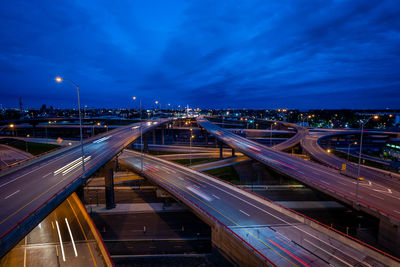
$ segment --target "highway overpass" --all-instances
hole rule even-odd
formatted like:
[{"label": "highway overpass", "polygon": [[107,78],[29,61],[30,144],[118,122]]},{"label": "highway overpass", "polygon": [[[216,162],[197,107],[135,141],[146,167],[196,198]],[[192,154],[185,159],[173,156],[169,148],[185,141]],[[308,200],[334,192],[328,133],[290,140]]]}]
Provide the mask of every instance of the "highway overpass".
[{"label": "highway overpass", "polygon": [[[301,141],[301,145],[304,150],[315,160],[327,165],[338,170],[342,169],[342,164],[346,164],[346,171],[342,173],[352,177],[357,177],[358,164],[352,163],[333,154],[328,152],[320,146],[319,141],[320,143],[321,138],[326,138],[339,135],[344,135],[353,134],[356,132],[352,131],[353,132],[328,133],[330,132],[315,133],[311,135],[305,135]],[[372,182],[380,184],[384,187],[387,187],[388,192],[394,189],[400,192],[400,175],[379,169],[361,165],[360,170],[360,176]],[[355,133],[359,135],[359,131]]]},{"label": "highway overpass", "polygon": [[[313,162],[307,161],[273,149],[234,134],[215,125],[202,117],[198,117],[197,120],[200,125],[224,143],[250,157],[270,167],[276,171],[289,176],[307,185],[333,197],[343,203],[347,204],[374,216],[380,219],[380,231],[379,236],[381,244],[392,249],[394,243],[396,248],[400,248],[400,232],[399,228],[400,220],[400,192],[396,190],[388,188],[379,184],[366,181],[359,181],[359,185],[358,196],[356,192],[357,183],[356,180],[343,175],[339,171]],[[399,249],[396,253],[400,253]]]},{"label": "highway overpass", "polygon": [[[58,150],[41,157],[21,164],[0,172],[0,226],[0,258],[56,207],[83,183],[81,149],[80,145],[75,145]],[[114,157],[124,148],[139,137],[141,124],[143,133],[149,130],[169,121],[171,119],[161,119],[130,125],[116,129],[96,137],[85,140],[84,145],[86,177],[88,177],[104,164]]]},{"label": "highway overpass", "polygon": [[399,264],[399,260],[388,255],[319,223],[266,199],[211,176],[192,170],[180,165],[147,155],[142,156],[137,152],[125,150],[119,158],[119,162],[125,166],[132,167],[136,172],[141,172],[141,162],[143,158],[143,175],[159,186],[163,188],[176,199],[188,207],[212,228],[212,243],[215,248],[239,266],[383,266],[393,266]]}]

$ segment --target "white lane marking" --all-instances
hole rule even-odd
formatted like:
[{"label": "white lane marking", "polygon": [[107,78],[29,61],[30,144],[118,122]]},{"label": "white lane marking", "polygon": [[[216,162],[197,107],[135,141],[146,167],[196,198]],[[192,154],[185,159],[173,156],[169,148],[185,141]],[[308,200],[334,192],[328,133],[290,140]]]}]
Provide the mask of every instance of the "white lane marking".
[{"label": "white lane marking", "polygon": [[385,199],[381,197],[376,195],[377,194],[369,194],[369,195],[379,199],[383,200]]},{"label": "white lane marking", "polygon": [[[64,155],[60,157],[56,157],[54,160],[50,160],[49,162],[45,164],[40,166],[40,162],[37,163],[39,163],[39,167],[21,175],[21,176],[15,178],[0,185],[0,188],[9,184],[15,181],[20,179],[25,176],[36,171],[56,162],[60,161],[62,159],[74,154],[79,153],[80,153],[80,149],[79,151],[77,147],[76,149],[73,149]],[[122,135],[124,130],[128,129],[127,127],[126,129],[122,129],[115,132],[116,133],[118,133]],[[92,144],[90,144],[86,143],[85,145],[84,143],[84,148],[88,148],[91,147]]]},{"label": "white lane marking", "polygon": [[77,257],[78,256],[74,240],[69,224],[67,218],[65,218],[65,220],[70,236],[74,251],[75,257]]},{"label": "white lane marking", "polygon": [[400,214],[400,211],[394,210],[393,209],[394,212]]},{"label": "white lane marking", "polygon": [[212,196],[218,199],[220,199],[220,197],[219,197],[214,194]]},{"label": "white lane marking", "polygon": [[391,195],[392,193],[391,189],[389,189],[388,187],[388,191]]},{"label": "white lane marking", "polygon": [[177,178],[183,181],[185,180],[183,178],[178,176]]},{"label": "white lane marking", "polygon": [[63,259],[64,263],[66,261],[64,251],[62,240],[61,233],[60,233],[58,221],[56,219],[56,225],[59,238],[60,245]]},{"label": "white lane marking", "polygon": [[[19,179],[25,176],[42,168],[50,164],[52,164],[55,162],[51,160],[52,161],[48,161],[50,162],[46,164],[37,168],[22,175],[11,180],[0,185],[0,188]],[[55,160],[56,161],[61,160],[61,159],[66,157],[70,155],[78,152],[79,151],[74,151],[72,152],[67,154]]]},{"label": "white lane marking", "polygon": [[4,198],[5,199],[7,199],[16,194],[21,191],[19,190],[18,190],[13,193]]},{"label": "white lane marking", "polygon": [[332,185],[330,183],[323,180],[320,180],[320,182],[325,183],[323,184]]},{"label": "white lane marking", "polygon": [[343,185],[347,185],[345,183],[338,181],[336,182]]},{"label": "white lane marking", "polygon": [[251,216],[247,213],[240,209],[239,210],[239,211],[249,217]]},{"label": "white lane marking", "polygon": [[[297,226],[292,224],[285,220],[257,206],[233,194],[222,189],[222,188],[210,183],[203,180],[205,183],[215,188],[244,202],[251,206],[252,206],[281,221],[306,234],[325,244],[330,247],[355,260],[359,262],[362,262],[362,260],[355,257],[346,253],[342,250],[339,249],[333,245],[323,240],[301,228]],[[215,182],[212,179],[206,176],[200,176],[203,178],[209,181]],[[180,172],[186,173],[187,172],[183,172],[180,168]],[[355,193],[351,193],[349,194],[355,195]],[[192,173],[194,172],[190,171],[188,172]]]},{"label": "white lane marking", "polygon": [[53,173],[49,173],[45,175],[41,178],[45,178],[52,174]]},{"label": "white lane marking", "polygon": [[352,267],[354,265],[352,265],[338,257],[322,248],[313,243],[306,239],[303,240],[309,243],[313,246],[320,249],[320,250],[324,252],[332,257],[336,258],[338,260],[348,266]]},{"label": "white lane marking", "polygon": [[[281,221],[293,227],[301,232],[302,232],[314,238],[340,252],[360,262],[363,261],[354,257],[348,254],[329,243],[328,243],[314,235],[299,227],[293,224],[292,224],[285,220],[259,207],[258,206],[251,203],[225,190],[210,183],[205,182],[209,185],[215,188],[244,202],[251,206],[252,206]],[[211,178],[205,177],[203,177],[209,179]]]}]

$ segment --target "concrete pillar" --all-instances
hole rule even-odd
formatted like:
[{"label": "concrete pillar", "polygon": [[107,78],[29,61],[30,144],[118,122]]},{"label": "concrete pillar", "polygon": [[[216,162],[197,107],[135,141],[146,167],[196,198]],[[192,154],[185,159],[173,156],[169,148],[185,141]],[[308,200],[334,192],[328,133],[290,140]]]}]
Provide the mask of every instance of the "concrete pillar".
[{"label": "concrete pillar", "polygon": [[165,136],[164,138],[165,132],[165,128],[166,127],[162,126],[161,131],[161,142],[163,146],[165,143],[165,139],[164,141]]},{"label": "concrete pillar", "polygon": [[204,131],[205,137],[205,145],[208,145],[208,132],[206,131]]},{"label": "concrete pillar", "polygon": [[219,149],[220,159],[223,159],[223,146],[222,142],[219,142]]},{"label": "concrete pillar", "polygon": [[115,158],[114,162],[115,166],[114,164],[115,172],[118,172],[119,168],[118,161],[118,154]]},{"label": "concrete pillar", "polygon": [[232,150],[232,157],[235,157],[235,151],[233,147]]},{"label": "concrete pillar", "polygon": [[106,204],[106,209],[110,209],[115,208],[114,191],[114,169],[112,168],[110,168],[106,170],[105,181],[105,186]]},{"label": "concrete pillar", "polygon": [[378,244],[383,246],[384,247],[385,247],[393,252],[396,257],[400,256],[400,225],[399,227],[400,222],[398,221],[393,221],[383,216],[380,218],[379,227],[378,240]]},{"label": "concrete pillar", "polygon": [[77,191],[75,191],[77,195],[83,203],[84,201],[84,185],[80,185],[76,190]]},{"label": "concrete pillar", "polygon": [[148,146],[148,136],[146,135],[144,136],[143,137],[143,148],[144,152],[148,153],[147,152],[149,151]]},{"label": "concrete pillar", "polygon": [[153,145],[156,144],[156,135],[155,130],[156,129],[152,130],[153,141]]}]

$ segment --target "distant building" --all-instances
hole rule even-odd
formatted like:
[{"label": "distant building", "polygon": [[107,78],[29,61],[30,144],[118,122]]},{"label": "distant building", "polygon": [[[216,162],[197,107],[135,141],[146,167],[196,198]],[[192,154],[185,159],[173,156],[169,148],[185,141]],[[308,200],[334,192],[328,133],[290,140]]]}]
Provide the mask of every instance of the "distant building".
[{"label": "distant building", "polygon": [[397,161],[400,161],[400,139],[393,139],[385,145],[382,150],[384,158],[390,158]]}]

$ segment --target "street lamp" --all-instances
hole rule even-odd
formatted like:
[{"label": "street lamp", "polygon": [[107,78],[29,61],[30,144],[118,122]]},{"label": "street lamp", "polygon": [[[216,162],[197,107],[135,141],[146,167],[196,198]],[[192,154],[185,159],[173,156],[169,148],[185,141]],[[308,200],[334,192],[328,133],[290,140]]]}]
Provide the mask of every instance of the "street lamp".
[{"label": "street lamp", "polygon": [[85,174],[84,149],[83,142],[82,123],[81,115],[80,100],[80,96],[79,85],[72,81],[58,76],[58,77],[55,78],[56,82],[60,83],[64,80],[71,83],[77,90],[78,102],[79,123],[80,125],[80,135],[81,151],[82,157],[81,155],[82,161],[82,179],[85,179]]},{"label": "street lamp", "polygon": [[12,130],[12,136],[16,135],[15,134],[14,129],[15,125],[14,124],[10,124],[9,126]]},{"label": "street lamp", "polygon": [[278,123],[274,122],[275,123],[271,124],[270,135],[270,144],[272,147],[272,129],[273,125],[276,125]]},{"label": "street lamp", "polygon": [[356,204],[358,204],[358,196],[359,186],[360,170],[361,162],[363,138],[363,133],[365,124],[372,118],[374,119],[378,119],[380,117],[376,115],[373,116],[369,117],[367,120],[361,123],[361,127],[360,142],[359,152],[358,165],[357,175],[356,192]]},{"label": "street lamp", "polygon": [[192,154],[191,156],[192,152],[192,140],[194,137],[194,135],[192,133],[192,128],[190,128],[190,155],[189,159],[190,157],[190,161],[189,165],[191,166],[192,162]]},{"label": "street lamp", "polygon": [[[25,144],[26,152],[28,152],[28,141],[29,140],[25,139]],[[28,138],[31,136],[28,134],[25,136]]]},{"label": "street lamp", "polygon": [[[142,116],[142,102],[140,97],[139,102],[139,108],[140,116],[139,114],[140,122],[140,135],[141,143],[140,141],[141,151],[141,170],[143,173],[143,138],[142,119],[141,114]],[[134,95],[133,100],[136,100],[136,98]],[[157,100],[156,102],[158,102]]]},{"label": "street lamp", "polygon": [[351,144],[352,146],[353,144],[356,145],[358,144],[356,140],[355,142],[351,143],[348,145],[347,158],[347,162],[349,162],[349,156]]},{"label": "street lamp", "polygon": [[93,123],[92,128],[92,136],[96,135],[95,134],[95,125],[100,126],[100,122],[96,122],[98,123]]}]

